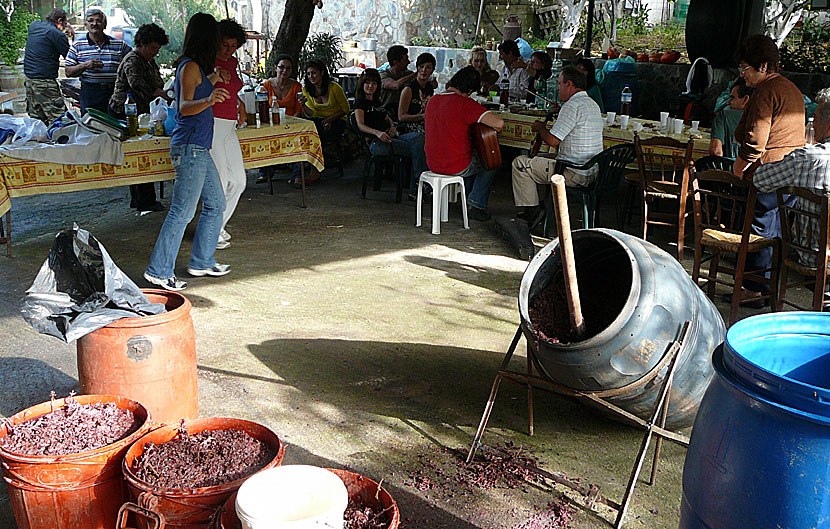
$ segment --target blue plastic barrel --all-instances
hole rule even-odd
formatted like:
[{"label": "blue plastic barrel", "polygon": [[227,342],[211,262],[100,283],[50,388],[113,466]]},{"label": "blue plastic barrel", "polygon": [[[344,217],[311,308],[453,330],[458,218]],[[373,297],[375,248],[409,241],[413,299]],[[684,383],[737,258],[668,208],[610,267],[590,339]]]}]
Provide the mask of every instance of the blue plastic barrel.
[{"label": "blue plastic barrel", "polygon": [[684,467],[680,529],[725,529],[748,528],[803,529],[830,527],[830,352],[830,313],[811,313],[799,312],[761,315],[742,320],[729,329],[724,345],[716,350],[713,359],[716,373],[701,403],[694,425]]}]

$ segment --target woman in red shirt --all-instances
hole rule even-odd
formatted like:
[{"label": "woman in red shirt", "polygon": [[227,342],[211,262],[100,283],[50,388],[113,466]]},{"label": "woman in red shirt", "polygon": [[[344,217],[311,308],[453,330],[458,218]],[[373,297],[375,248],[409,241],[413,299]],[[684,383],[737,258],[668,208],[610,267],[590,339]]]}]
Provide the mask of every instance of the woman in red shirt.
[{"label": "woman in red shirt", "polygon": [[219,174],[226,200],[226,206],[223,216],[220,234],[217,244],[217,249],[223,249],[230,246],[230,235],[224,228],[234,212],[240,197],[246,186],[246,178],[242,154],[236,131],[237,126],[241,126],[246,120],[246,112],[244,104],[237,95],[244,85],[237,72],[238,61],[233,55],[246,40],[244,28],[233,19],[226,19],[217,23],[221,41],[216,57],[215,68],[227,71],[231,80],[226,83],[216,83],[216,88],[225,88],[232,97],[213,106],[214,122],[214,130],[212,147],[210,152]]}]

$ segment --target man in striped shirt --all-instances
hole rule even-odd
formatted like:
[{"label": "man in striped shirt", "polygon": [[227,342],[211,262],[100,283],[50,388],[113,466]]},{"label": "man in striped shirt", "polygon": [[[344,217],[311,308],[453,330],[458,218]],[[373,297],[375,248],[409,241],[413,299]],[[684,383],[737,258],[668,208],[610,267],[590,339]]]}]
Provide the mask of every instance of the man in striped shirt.
[{"label": "man in striped shirt", "polygon": [[114,90],[118,67],[121,61],[131,49],[124,41],[106,35],[104,31],[107,26],[106,16],[100,9],[92,8],[87,11],[85,26],[88,34],[74,42],[71,46],[65,60],[65,70],[68,77],[81,77],[80,105],[82,115],[89,108],[94,108],[104,113],[108,113],[108,102]]},{"label": "man in striped shirt", "polygon": [[[795,150],[779,161],[762,165],[755,171],[752,181],[759,192],[772,192],[783,187],[792,186],[805,188],[817,194],[830,194],[830,88],[824,88],[815,96],[818,103],[814,116],[815,136],[818,142]],[[799,253],[800,264],[810,267],[816,267],[816,256],[812,254]],[[813,239],[808,246],[817,249],[819,232],[818,219],[811,219]],[[815,204],[797,199],[798,208],[817,214],[819,213]],[[799,231],[806,237],[806,218],[798,217],[802,224]],[[808,245],[806,240],[802,240],[798,243],[806,247]]]}]

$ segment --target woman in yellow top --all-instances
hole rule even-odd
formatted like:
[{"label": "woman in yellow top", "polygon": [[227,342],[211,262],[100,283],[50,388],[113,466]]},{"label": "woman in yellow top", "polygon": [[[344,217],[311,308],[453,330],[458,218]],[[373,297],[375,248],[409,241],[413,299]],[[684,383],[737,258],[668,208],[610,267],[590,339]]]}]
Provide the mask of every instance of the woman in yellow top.
[{"label": "woman in yellow top", "polygon": [[326,135],[340,135],[344,130],[348,113],[350,109],[344,92],[340,85],[331,80],[326,67],[322,61],[314,59],[307,62],[305,81],[302,94],[298,94],[298,98],[303,107],[304,116],[311,119],[317,124],[318,132],[321,136]]},{"label": "woman in yellow top", "polygon": [[[350,109],[344,92],[340,85],[331,80],[325,64],[321,60],[312,59],[306,64],[305,81],[302,93],[297,95],[299,101],[302,105],[303,115],[315,122],[321,141],[331,140],[338,141],[345,129],[347,117]],[[312,168],[310,175],[306,179],[306,183],[311,183],[319,180],[319,172]],[[295,172],[295,184],[300,180]]]}]

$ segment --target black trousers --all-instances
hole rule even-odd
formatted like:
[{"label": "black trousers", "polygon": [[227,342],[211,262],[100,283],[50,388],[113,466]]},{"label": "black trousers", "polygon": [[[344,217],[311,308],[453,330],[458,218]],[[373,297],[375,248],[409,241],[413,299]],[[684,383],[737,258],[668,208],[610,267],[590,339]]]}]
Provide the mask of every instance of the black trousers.
[{"label": "black trousers", "polygon": [[92,108],[104,113],[108,113],[109,100],[113,93],[114,89],[114,83],[93,83],[82,80],[80,94],[80,107],[82,115],[86,113],[87,109]]}]

